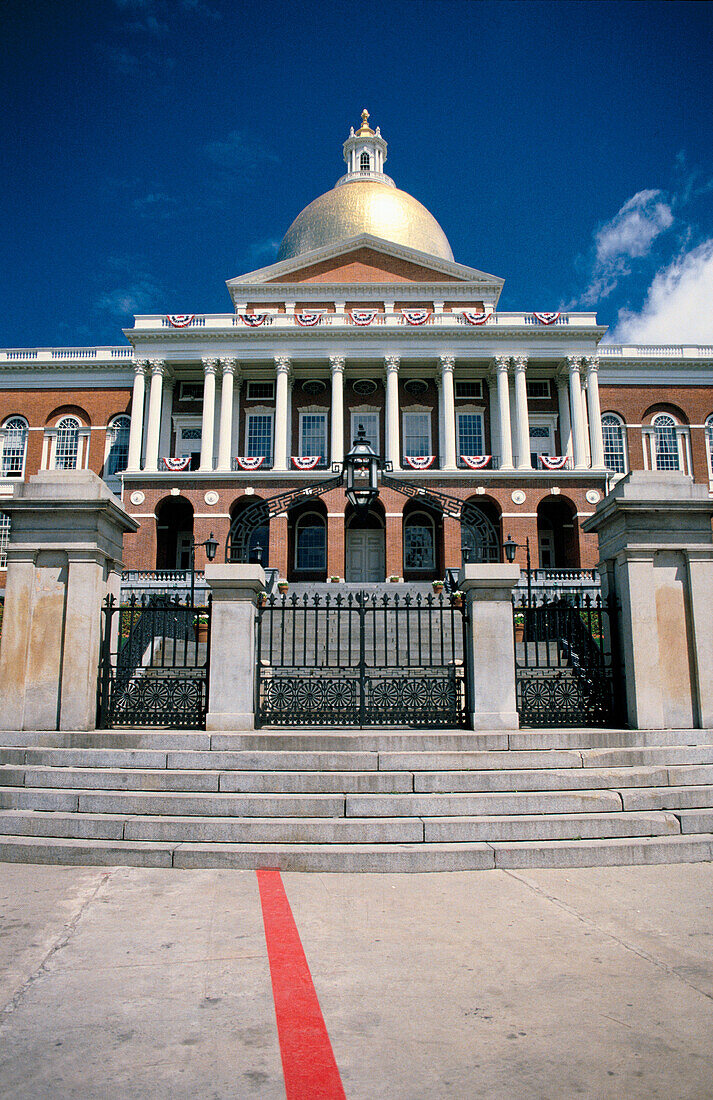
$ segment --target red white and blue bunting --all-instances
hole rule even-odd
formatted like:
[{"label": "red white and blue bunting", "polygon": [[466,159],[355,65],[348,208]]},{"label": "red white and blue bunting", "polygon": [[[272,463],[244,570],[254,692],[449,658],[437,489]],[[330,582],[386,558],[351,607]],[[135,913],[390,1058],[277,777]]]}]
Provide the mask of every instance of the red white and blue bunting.
[{"label": "red white and blue bunting", "polygon": [[315,468],[320,462],[321,456],[317,455],[318,456],[291,456],[292,463],[297,470],[310,470]]},{"label": "red white and blue bunting", "polygon": [[237,314],[238,318],[242,320],[248,327],[258,327],[262,325],[266,322],[268,315],[267,313],[254,313],[250,314]]},{"label": "red white and blue bunting", "polygon": [[366,326],[371,324],[377,315],[378,310],[353,309],[348,311],[353,324],[361,326]]},{"label": "red white and blue bunting", "polygon": [[494,314],[485,312],[478,312],[467,310],[463,310],[461,315],[465,320],[468,323],[472,325],[481,325],[487,322],[488,320]]},{"label": "red white and blue bunting", "polygon": [[194,320],[195,314],[186,314],[184,315],[167,315],[167,319],[170,325],[178,328],[187,327]]},{"label": "red white and blue bunting", "polygon": [[160,460],[164,469],[174,472],[183,471],[188,469],[191,461],[190,457],[164,457]]},{"label": "red white and blue bunting", "polygon": [[540,455],[539,457],[541,466],[543,469],[552,470],[561,470],[567,468],[569,461],[569,456],[554,456]]},{"label": "red white and blue bunting", "polygon": [[265,456],[237,456],[235,460],[238,466],[245,471],[253,471],[258,469],[265,462]]},{"label": "red white and blue bunting", "polygon": [[431,316],[431,311],[426,309],[401,309],[402,318],[410,325],[415,326],[419,326],[425,324]]},{"label": "red white and blue bunting", "polygon": [[475,470],[480,470],[486,468],[490,463],[491,459],[490,455],[471,456],[465,455],[460,456],[462,462],[469,468]]},{"label": "red white and blue bunting", "polygon": [[305,311],[301,312],[295,312],[295,319],[298,325],[305,327],[311,327],[317,325],[320,321],[323,314],[320,312]]},{"label": "red white and blue bunting", "polygon": [[429,456],[404,456],[404,460],[408,465],[417,470],[421,470],[428,469],[433,463],[435,459],[434,454]]},{"label": "red white and blue bunting", "polygon": [[537,322],[543,325],[550,325],[555,323],[562,314],[559,312],[549,312],[541,313],[533,312],[533,316]]}]

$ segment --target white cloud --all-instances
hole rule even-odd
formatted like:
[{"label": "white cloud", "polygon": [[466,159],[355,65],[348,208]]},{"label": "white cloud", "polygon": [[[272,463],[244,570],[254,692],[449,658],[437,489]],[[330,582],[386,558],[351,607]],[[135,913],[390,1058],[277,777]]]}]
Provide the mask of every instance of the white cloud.
[{"label": "white cloud", "polygon": [[713,343],[713,237],[689,251],[682,253],[656,274],[649,288],[641,312],[636,312],[624,309],[619,312],[617,325],[609,339],[626,343]]},{"label": "white cloud", "polygon": [[592,270],[588,287],[572,304],[592,305],[611,294],[620,280],[631,272],[631,261],[648,255],[656,238],[672,225],[674,219],[670,203],[664,200],[663,193],[658,190],[645,190],[638,192],[627,201],[613,218],[598,229],[594,236],[594,256]]},{"label": "white cloud", "polygon": [[160,303],[165,300],[165,292],[150,276],[143,275],[129,283],[104,292],[96,300],[95,307],[99,312],[106,313],[126,319],[137,313],[145,313],[157,310]]}]

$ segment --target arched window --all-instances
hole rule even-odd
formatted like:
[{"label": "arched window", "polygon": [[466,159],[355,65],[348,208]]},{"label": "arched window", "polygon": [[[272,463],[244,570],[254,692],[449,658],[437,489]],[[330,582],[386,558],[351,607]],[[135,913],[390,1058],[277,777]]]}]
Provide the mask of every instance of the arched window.
[{"label": "arched window", "polygon": [[424,512],[415,512],[408,515],[404,521],[404,571],[433,571],[435,567],[435,534],[433,517]]},{"label": "arched window", "polygon": [[604,448],[604,462],[607,469],[613,473],[626,473],[627,467],[625,439],[625,427],[623,422],[616,414],[606,413],[601,417]]},{"label": "arched window", "polygon": [[128,460],[128,454],[130,423],[130,416],[121,414],[113,418],[107,429],[107,435],[108,451],[105,464],[105,476],[113,476],[126,469]]},{"label": "arched window", "polygon": [[28,422],[22,417],[16,416],[8,419],[3,426],[0,434],[1,464],[1,476],[23,478],[28,434]]},{"label": "arched window", "polygon": [[660,414],[655,416],[652,422],[654,433],[654,442],[656,469],[662,471],[679,471],[680,463],[676,426],[676,421],[669,414]]},{"label": "arched window", "polygon": [[326,530],[324,517],[316,512],[308,512],[299,517],[296,527],[295,550],[295,570],[302,572],[322,572],[326,570]]},{"label": "arched window", "polygon": [[370,155],[366,152],[362,152],[360,159],[360,170],[365,171],[370,171]]},{"label": "arched window", "polygon": [[54,469],[75,469],[77,465],[79,446],[79,439],[80,421],[74,416],[65,416],[60,419],[57,425],[56,432],[54,463]]},{"label": "arched window", "polygon": [[7,564],[7,547],[9,539],[11,519],[9,514],[4,513],[0,513],[0,568],[6,568]]},{"label": "arched window", "polygon": [[713,414],[706,419],[706,433],[707,451],[709,470],[709,476],[713,481]]}]

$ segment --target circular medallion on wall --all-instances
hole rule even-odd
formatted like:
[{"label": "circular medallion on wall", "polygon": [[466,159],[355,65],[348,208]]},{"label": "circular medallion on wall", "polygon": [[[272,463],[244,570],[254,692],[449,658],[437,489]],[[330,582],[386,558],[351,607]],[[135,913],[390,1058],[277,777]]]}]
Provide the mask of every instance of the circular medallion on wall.
[{"label": "circular medallion on wall", "polygon": [[143,504],[145,500],[145,494],[138,490],[131,493],[130,500],[132,504],[137,506]]},{"label": "circular medallion on wall", "polygon": [[600,494],[597,490],[591,489],[586,492],[586,498],[587,502],[593,505],[597,504],[601,500]]},{"label": "circular medallion on wall", "polygon": [[377,388],[377,384],[374,380],[367,378],[353,380],[352,387],[355,392],[363,396],[366,396],[374,393]]},{"label": "circular medallion on wall", "polygon": [[409,379],[404,382],[404,390],[412,396],[421,396],[427,392],[428,388],[428,384],[424,379],[414,378],[413,379]]},{"label": "circular medallion on wall", "polygon": [[522,505],[526,499],[526,495],[524,491],[520,490],[514,490],[511,495],[511,498],[514,504],[518,505]]},{"label": "circular medallion on wall", "polygon": [[247,495],[254,495],[255,491],[254,487],[249,486],[244,489],[244,494]]},{"label": "circular medallion on wall", "polygon": [[207,505],[214,505],[218,503],[219,498],[219,494],[215,491],[207,491],[204,496],[204,500]]}]

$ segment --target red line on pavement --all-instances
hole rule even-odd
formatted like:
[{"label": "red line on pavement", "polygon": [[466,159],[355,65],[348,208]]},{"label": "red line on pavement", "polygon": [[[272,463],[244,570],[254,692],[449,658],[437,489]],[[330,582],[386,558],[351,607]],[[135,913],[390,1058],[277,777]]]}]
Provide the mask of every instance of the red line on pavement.
[{"label": "red line on pavement", "polygon": [[256,871],[260,894],[287,1100],[347,1100],[305,954],[281,878],[279,870],[267,868]]}]

